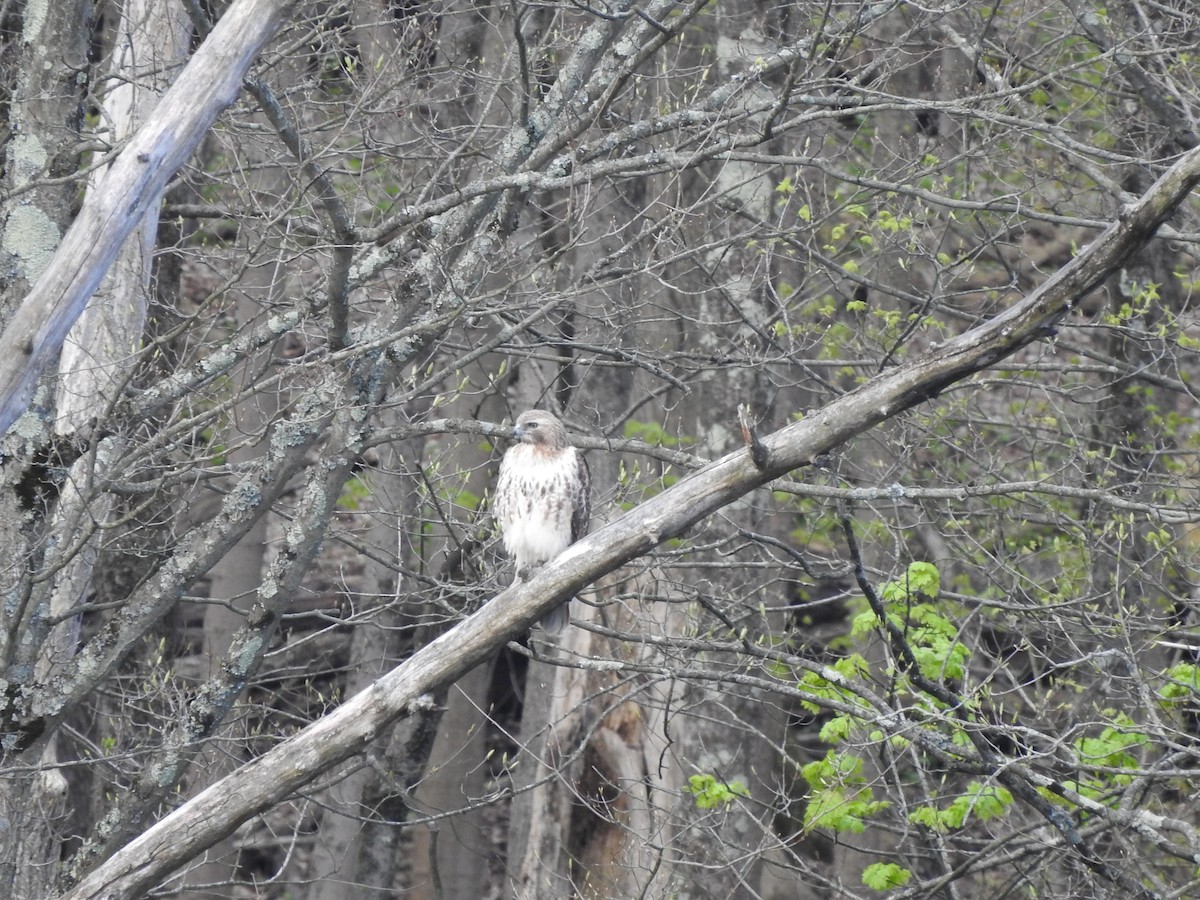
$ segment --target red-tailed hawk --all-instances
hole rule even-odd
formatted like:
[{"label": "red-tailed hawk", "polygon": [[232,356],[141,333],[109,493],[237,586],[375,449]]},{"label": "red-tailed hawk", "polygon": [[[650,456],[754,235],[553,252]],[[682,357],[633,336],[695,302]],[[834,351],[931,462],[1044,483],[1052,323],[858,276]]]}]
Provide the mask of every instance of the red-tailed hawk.
[{"label": "red-tailed hawk", "polygon": [[[516,580],[525,580],[542,564],[552,559],[587,533],[590,515],[590,476],[582,454],[569,443],[563,424],[555,416],[540,410],[529,410],[518,417],[514,434],[518,442],[507,451],[502,461],[493,504],[494,515],[502,531],[505,550],[515,560]],[[540,623],[550,634],[559,633],[569,620],[569,604],[562,604]]]}]

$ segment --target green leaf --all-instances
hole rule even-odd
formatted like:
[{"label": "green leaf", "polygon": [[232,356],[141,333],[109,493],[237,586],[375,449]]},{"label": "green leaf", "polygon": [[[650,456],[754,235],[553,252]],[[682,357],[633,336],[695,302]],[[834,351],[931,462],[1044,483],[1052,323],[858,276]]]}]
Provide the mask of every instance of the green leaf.
[{"label": "green leaf", "polygon": [[883,891],[903,886],[910,880],[912,872],[893,863],[876,863],[869,866],[863,871],[862,878],[863,883],[875,890]]},{"label": "green leaf", "polygon": [[909,565],[907,572],[907,584],[909,592],[920,593],[931,599],[936,598],[940,589],[940,573],[934,564],[926,562],[914,562]]},{"label": "green leaf", "polygon": [[693,795],[696,806],[701,809],[709,809],[729,805],[738,796],[745,797],[749,796],[749,790],[743,782],[736,780],[728,783],[719,781],[711,774],[701,773],[689,777],[689,784],[683,789]]},{"label": "green leaf", "polygon": [[1181,700],[1193,698],[1200,694],[1200,666],[1186,662],[1177,664],[1165,673],[1166,682],[1158,691],[1158,695],[1165,704],[1175,703]]},{"label": "green leaf", "polygon": [[942,820],[940,812],[936,807],[928,806],[923,806],[915,809],[909,814],[909,819],[916,824],[922,825],[935,831],[942,832],[946,830],[945,826]]},{"label": "green leaf", "polygon": [[651,446],[674,447],[684,444],[693,443],[692,439],[685,437],[675,437],[665,431],[662,426],[655,422],[643,422],[632,420],[627,420],[624,425],[624,437],[631,439],[638,439]]},{"label": "green leaf", "polygon": [[363,501],[371,495],[370,486],[360,477],[356,475],[347,480],[344,484],[337,502],[337,508],[345,510],[354,511],[358,509]]},{"label": "green leaf", "polygon": [[851,632],[851,636],[858,637],[870,633],[881,626],[880,620],[873,611],[867,610],[855,616],[852,621]]},{"label": "green leaf", "polygon": [[852,720],[846,716],[837,716],[823,725],[820,731],[820,739],[827,743],[836,744],[848,737],[852,727]]},{"label": "green leaf", "polygon": [[1011,793],[1001,786],[970,782],[963,794],[955,798],[949,806],[942,809],[932,806],[921,806],[910,812],[909,819],[913,822],[939,832],[961,829],[972,815],[983,822],[1002,817],[1014,803]]},{"label": "green leaf", "polygon": [[801,768],[801,774],[813,789],[808,799],[804,817],[804,829],[828,828],[834,831],[860,834],[865,831],[867,818],[888,807],[888,801],[874,801],[871,788],[862,774],[863,761],[859,757],[830,750],[823,759],[812,762]]}]

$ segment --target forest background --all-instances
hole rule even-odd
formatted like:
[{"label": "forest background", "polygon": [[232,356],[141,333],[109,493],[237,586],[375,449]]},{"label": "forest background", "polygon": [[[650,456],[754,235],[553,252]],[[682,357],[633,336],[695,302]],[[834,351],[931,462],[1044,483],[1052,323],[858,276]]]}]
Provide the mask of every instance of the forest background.
[{"label": "forest background", "polygon": [[[1200,174],[1200,13],[1189,0],[910,2],[307,0],[3,0],[0,12],[0,590],[0,897],[761,898],[1191,897],[1200,889],[1200,471],[1198,445]],[[560,414],[589,460],[594,486],[592,534],[526,583],[514,586],[488,513],[488,493],[516,414],[534,406]],[[573,625],[555,642],[530,624],[570,596]]]}]

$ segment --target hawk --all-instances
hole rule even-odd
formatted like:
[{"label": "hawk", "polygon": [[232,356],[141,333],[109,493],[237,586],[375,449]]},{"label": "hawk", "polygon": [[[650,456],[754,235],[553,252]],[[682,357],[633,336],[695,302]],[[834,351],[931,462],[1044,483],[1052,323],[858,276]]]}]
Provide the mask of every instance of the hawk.
[{"label": "hawk", "polygon": [[[493,505],[495,518],[502,532],[505,551],[515,560],[516,580],[526,580],[539,566],[552,559],[587,533],[590,515],[590,475],[582,454],[569,443],[564,426],[558,418],[545,411],[531,409],[518,416],[514,435],[518,442],[507,451],[502,460]],[[562,604],[541,622],[547,633],[558,634],[569,620],[569,604]]]}]

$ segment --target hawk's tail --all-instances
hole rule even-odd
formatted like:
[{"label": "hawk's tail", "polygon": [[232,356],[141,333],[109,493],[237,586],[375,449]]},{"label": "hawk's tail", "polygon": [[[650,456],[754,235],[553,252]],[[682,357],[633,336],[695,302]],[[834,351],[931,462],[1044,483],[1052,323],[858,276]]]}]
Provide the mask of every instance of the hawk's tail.
[{"label": "hawk's tail", "polygon": [[557,607],[544,617],[539,624],[546,633],[551,636],[557,636],[565,629],[570,620],[570,601],[568,600]]}]

